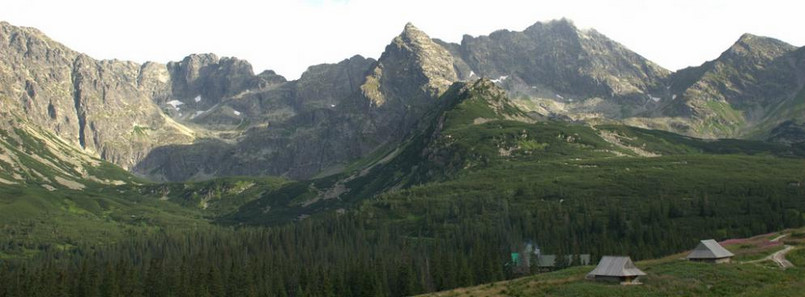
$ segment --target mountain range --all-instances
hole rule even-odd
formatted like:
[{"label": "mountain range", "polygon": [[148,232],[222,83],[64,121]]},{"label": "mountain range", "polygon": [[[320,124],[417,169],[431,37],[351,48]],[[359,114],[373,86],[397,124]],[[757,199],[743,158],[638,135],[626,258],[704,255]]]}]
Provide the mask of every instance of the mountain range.
[{"label": "mountain range", "polygon": [[[453,83],[487,78],[505,91],[512,104],[526,112],[530,120],[551,119],[594,124],[615,123],[674,132],[698,138],[737,138],[792,143],[805,139],[805,50],[774,39],[746,34],[716,59],[672,73],[594,30],[579,29],[567,19],[534,24],[521,32],[503,30],[479,37],[465,36],[459,44],[433,39],[410,23],[392,40],[378,60],[355,56],[337,63],[310,66],[298,80],[289,81],[270,70],[255,74],[248,61],[208,54],[193,54],[177,62],[140,64],[115,60],[97,60],[68,48],[35,29],[0,23],[0,97],[4,151],[1,165],[8,170],[0,176],[5,183],[32,182],[50,187],[79,183],[84,179],[105,180],[89,173],[106,161],[152,181],[204,180],[227,176],[283,176],[299,180],[341,173],[353,162],[371,155],[388,153],[403,143]],[[38,159],[48,167],[59,168],[59,181],[21,162],[22,157]],[[48,153],[34,153],[29,149],[15,149],[15,144],[27,140],[47,144],[40,147]]]},{"label": "mountain range", "polygon": [[[593,30],[579,30],[568,19],[535,24],[522,32],[499,31],[480,37],[465,36],[459,45],[434,39],[408,23],[377,60],[355,56],[335,64],[311,66],[299,79],[290,81],[270,70],[255,74],[248,61],[199,53],[168,64],[97,60],[67,48],[34,29],[0,23],[0,281],[0,296],[405,296],[488,283],[467,293],[518,295],[528,292],[566,290],[572,296],[621,290],[620,286],[596,285],[580,280],[582,267],[506,283],[490,283],[518,276],[510,256],[527,245],[555,255],[628,255],[637,261],[679,253],[694,246],[702,238],[726,239],[756,235],[764,253],[742,241],[734,243],[748,260],[776,250],[770,232],[805,226],[804,126],[803,50],[769,38],[745,35],[714,61],[675,72],[666,70]],[[762,264],[747,263],[716,270],[708,264],[683,262],[674,260],[646,266],[646,287],[632,286],[631,294],[664,296],[684,291],[693,296],[734,296],[764,281],[768,292],[797,295],[805,272],[800,266],[774,272]],[[800,229],[784,233],[793,241],[805,237]],[[803,249],[794,247],[790,261],[800,263]],[[708,278],[688,279],[688,275],[713,274]],[[541,286],[520,285],[533,280]]]}]

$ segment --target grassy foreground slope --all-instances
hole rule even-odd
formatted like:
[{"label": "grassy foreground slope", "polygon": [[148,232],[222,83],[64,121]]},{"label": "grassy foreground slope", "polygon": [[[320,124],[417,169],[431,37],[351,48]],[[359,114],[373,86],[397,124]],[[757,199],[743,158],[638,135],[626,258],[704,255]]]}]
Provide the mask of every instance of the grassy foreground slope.
[{"label": "grassy foreground slope", "polygon": [[[585,275],[592,270],[594,266],[574,267],[558,271],[472,287],[428,294],[421,296],[460,297],[471,296],[480,297],[507,296],[637,296],[801,296],[805,286],[805,263],[800,260],[805,251],[805,233],[800,229],[757,236],[753,238],[727,241],[725,247],[736,254],[733,263],[716,265],[705,263],[689,262],[684,259],[686,253],[681,253],[654,260],[639,261],[635,264],[648,275],[640,278],[642,285],[634,286],[622,286],[618,284],[597,282],[586,280]],[[792,268],[782,269],[770,260],[761,260],[779,249],[785,244],[795,248],[788,256],[796,266]],[[777,242],[771,240],[781,234],[789,234],[786,238]],[[762,259],[753,261],[749,259]]]}]

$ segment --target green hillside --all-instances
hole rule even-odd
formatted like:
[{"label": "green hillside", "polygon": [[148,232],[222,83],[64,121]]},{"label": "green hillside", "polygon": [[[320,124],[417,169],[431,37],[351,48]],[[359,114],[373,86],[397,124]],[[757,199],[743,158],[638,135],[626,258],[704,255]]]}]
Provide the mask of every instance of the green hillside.
[{"label": "green hillside", "polygon": [[130,236],[130,232],[154,232],[164,228],[188,228],[208,225],[212,218],[237,208],[259,193],[271,191],[284,182],[282,178],[227,178],[204,182],[175,184],[154,184],[137,177],[110,163],[88,156],[53,134],[24,124],[22,128],[0,130],[0,221],[0,236],[4,238],[0,252],[0,258],[24,258],[52,248],[70,248],[82,244],[109,244]]},{"label": "green hillside", "polygon": [[[668,133],[614,125],[591,126],[584,124],[533,118],[508,103],[504,93],[486,79],[471,83],[454,85],[399,147],[382,150],[349,166],[347,172],[313,180],[291,181],[280,178],[229,178],[190,183],[148,184],[120,171],[127,184],[111,185],[87,182],[83,191],[59,188],[57,192],[33,186],[39,179],[23,184],[2,186],[1,222],[4,234],[0,264],[0,282],[9,284],[0,296],[18,296],[44,292],[81,296],[158,296],[188,294],[195,296],[405,296],[503,280],[516,276],[506,265],[509,255],[527,242],[535,242],[548,254],[592,253],[594,259],[607,254],[629,254],[637,261],[685,251],[700,238],[720,239],[750,236],[803,225],[805,182],[802,146],[738,140],[706,141]],[[657,265],[655,270],[708,272],[706,266],[673,263]],[[784,286],[795,285],[796,271],[770,275]],[[573,268],[557,274],[572,278],[582,270]],[[735,277],[744,278],[742,268],[736,268]],[[577,292],[592,290],[583,282]],[[205,280],[200,286],[189,280]]]}]

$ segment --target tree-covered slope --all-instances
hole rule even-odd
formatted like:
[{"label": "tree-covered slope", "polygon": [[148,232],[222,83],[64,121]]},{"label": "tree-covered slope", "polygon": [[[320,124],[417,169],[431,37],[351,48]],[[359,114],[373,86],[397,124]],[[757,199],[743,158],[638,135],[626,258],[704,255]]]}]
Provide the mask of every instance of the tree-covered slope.
[{"label": "tree-covered slope", "polygon": [[[18,191],[0,210],[7,214],[27,208],[34,211],[21,217],[3,216],[4,260],[0,260],[0,281],[11,284],[3,293],[13,295],[50,291],[85,296],[121,293],[129,296],[190,294],[199,295],[374,295],[403,296],[495,281],[515,276],[506,266],[511,253],[527,242],[537,243],[545,253],[564,254],[589,253],[593,255],[628,254],[639,260],[688,250],[699,238],[730,238],[802,226],[805,194],[801,147],[740,140],[705,141],[670,133],[613,125],[596,126],[535,118],[515,107],[489,79],[453,85],[399,147],[391,148],[350,165],[344,173],[307,181],[286,181],[278,179],[232,178],[189,183],[94,186],[78,191],[47,192],[30,187],[3,187],[2,191]],[[199,285],[189,283],[190,278],[206,280]]]},{"label": "tree-covered slope", "polygon": [[[589,182],[589,196],[619,195],[643,201],[662,194],[656,184],[664,185],[680,192],[670,195],[682,199],[678,195],[698,196],[697,191],[715,192],[715,188],[707,185],[739,184],[743,179],[747,183],[763,180],[785,189],[788,182],[796,182],[801,179],[796,172],[802,165],[803,148],[799,146],[740,140],[705,141],[671,133],[614,125],[594,126],[533,118],[513,105],[501,89],[487,79],[456,84],[440,98],[441,107],[422,120],[419,130],[412,134],[403,145],[354,164],[352,172],[326,178],[287,184],[277,192],[266,194],[228,217],[234,221],[276,222],[313,214],[326,209],[333,211],[383,194],[392,195],[412,187],[437,189],[448,183],[473,185],[481,177],[487,178],[493,186],[483,191],[500,195],[516,188],[534,188],[533,184],[549,181],[539,188],[547,189],[566,188],[568,192],[579,191]],[[575,182],[564,186],[554,177],[562,175]],[[754,168],[740,171],[734,176],[724,169],[734,167]],[[631,192],[624,192],[621,183],[630,183],[635,189]],[[699,180],[703,184],[696,186],[677,180]],[[425,195],[430,199],[439,199],[440,195]],[[587,176],[599,176],[597,181]],[[655,180],[645,178],[656,175]],[[781,180],[773,182],[769,178]]]}]

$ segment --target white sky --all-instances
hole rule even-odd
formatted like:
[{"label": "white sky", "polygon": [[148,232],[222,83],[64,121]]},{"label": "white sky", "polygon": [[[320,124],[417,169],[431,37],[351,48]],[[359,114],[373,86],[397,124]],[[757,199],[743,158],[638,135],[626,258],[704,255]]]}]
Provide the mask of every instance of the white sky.
[{"label": "white sky", "polygon": [[717,57],[744,33],[774,37],[798,46],[805,44],[805,22],[802,17],[805,0],[771,0],[757,1],[735,0],[589,0],[503,0],[485,1],[463,0],[257,0],[197,1],[167,0],[112,1],[107,0],[3,0],[0,19],[15,25],[35,27],[71,48],[100,59],[166,62],[180,60],[188,54],[212,52],[220,56],[233,56],[250,61],[256,73],[270,68],[289,79],[296,79],[310,65],[337,62],[357,54],[377,59],[392,38],[401,32],[405,23],[410,21],[432,37],[459,43],[463,34],[486,35],[498,29],[522,30],[536,22],[568,17],[580,28],[593,28],[662,66],[672,70],[697,65]]}]

